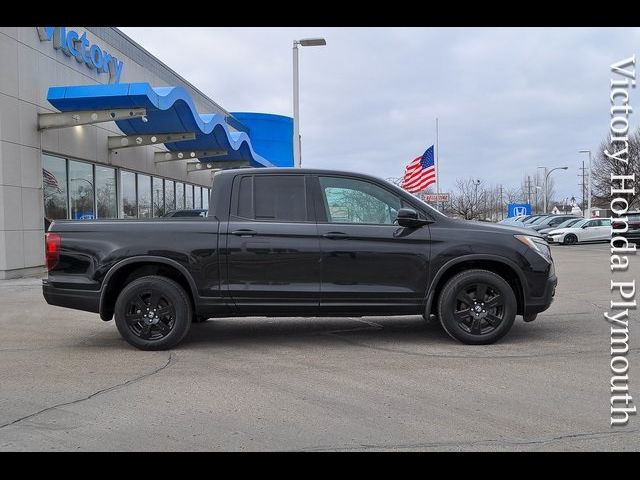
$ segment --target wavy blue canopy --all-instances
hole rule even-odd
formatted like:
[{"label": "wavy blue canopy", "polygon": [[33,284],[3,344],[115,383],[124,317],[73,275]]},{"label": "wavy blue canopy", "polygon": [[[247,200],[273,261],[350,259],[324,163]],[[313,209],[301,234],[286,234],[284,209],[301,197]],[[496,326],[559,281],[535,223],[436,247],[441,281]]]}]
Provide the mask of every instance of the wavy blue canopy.
[{"label": "wavy blue canopy", "polygon": [[[117,126],[125,135],[164,133],[178,133],[195,132],[196,138],[192,140],[164,144],[169,151],[224,149],[228,151],[226,155],[202,160],[206,161],[245,160],[255,167],[272,167],[273,163],[255,152],[252,146],[249,131],[242,123],[232,117],[226,117],[221,114],[198,114],[192,99],[183,87],[161,87],[153,88],[147,83],[122,83],[118,84],[49,87],[47,99],[59,111],[71,111],[99,109],[146,108],[148,122],[143,122],[140,118],[116,121]],[[230,130],[230,124],[239,131]]]}]

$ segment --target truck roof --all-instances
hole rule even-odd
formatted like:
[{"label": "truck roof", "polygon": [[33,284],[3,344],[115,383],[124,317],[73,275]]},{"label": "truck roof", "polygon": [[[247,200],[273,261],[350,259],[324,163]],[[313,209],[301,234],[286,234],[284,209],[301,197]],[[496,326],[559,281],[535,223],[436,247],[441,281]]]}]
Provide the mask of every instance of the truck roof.
[{"label": "truck roof", "polygon": [[331,175],[331,174],[350,175],[379,180],[384,180],[383,178],[373,175],[359,172],[343,170],[320,169],[288,167],[270,167],[266,168],[247,168],[227,169],[217,172],[216,175],[227,175],[250,174],[272,173],[276,173],[280,174],[285,173]]}]

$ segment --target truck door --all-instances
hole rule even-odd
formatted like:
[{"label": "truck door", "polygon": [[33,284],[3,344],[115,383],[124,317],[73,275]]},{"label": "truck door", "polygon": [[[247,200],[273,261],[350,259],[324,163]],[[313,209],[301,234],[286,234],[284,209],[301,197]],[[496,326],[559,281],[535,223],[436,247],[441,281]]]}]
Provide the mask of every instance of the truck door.
[{"label": "truck door", "polygon": [[414,314],[419,311],[424,300],[428,281],[430,246],[430,231],[428,226],[417,228],[406,228],[398,226],[396,222],[397,213],[400,208],[409,206],[394,193],[375,183],[361,179],[327,175],[314,177],[316,208],[322,255],[321,309],[324,314],[343,314],[350,311],[359,312],[366,310],[377,313],[384,311],[396,314]]},{"label": "truck door", "polygon": [[320,246],[313,205],[309,191],[310,178],[304,174],[262,173],[237,176],[234,180],[226,239],[227,266],[226,287],[240,314],[314,314],[319,304],[320,286]]}]

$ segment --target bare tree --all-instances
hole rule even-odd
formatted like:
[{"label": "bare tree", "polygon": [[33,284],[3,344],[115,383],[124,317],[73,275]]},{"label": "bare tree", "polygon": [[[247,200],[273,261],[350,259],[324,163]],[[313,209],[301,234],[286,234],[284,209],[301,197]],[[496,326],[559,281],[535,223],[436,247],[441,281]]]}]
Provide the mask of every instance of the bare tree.
[{"label": "bare tree", "polygon": [[486,191],[479,188],[482,182],[472,178],[466,179],[457,179],[454,190],[450,196],[450,207],[452,213],[465,219],[478,219],[484,210],[483,206],[486,199]]},{"label": "bare tree", "polygon": [[[618,158],[627,159],[626,163],[606,155],[605,150],[612,156],[619,152],[623,151],[624,147],[620,142],[611,143],[608,139],[602,142],[594,157],[592,168],[592,193],[594,204],[608,208],[611,198],[611,188],[622,188],[621,181],[612,182],[611,175],[636,175],[636,179],[640,178],[640,127],[635,132],[629,135],[627,155],[620,153]],[[625,198],[629,201],[630,208],[640,208],[640,189],[636,188],[634,194],[625,194]],[[633,188],[637,182],[625,182],[625,188]]]}]

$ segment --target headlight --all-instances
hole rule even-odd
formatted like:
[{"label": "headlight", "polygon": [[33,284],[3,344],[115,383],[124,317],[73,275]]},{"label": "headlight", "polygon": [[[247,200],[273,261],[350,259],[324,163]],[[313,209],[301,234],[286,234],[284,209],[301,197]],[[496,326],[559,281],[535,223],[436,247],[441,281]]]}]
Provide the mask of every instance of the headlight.
[{"label": "headlight", "polygon": [[515,238],[534,250],[546,259],[551,262],[552,262],[551,252],[547,242],[539,237],[535,237],[526,235],[514,235]]}]

